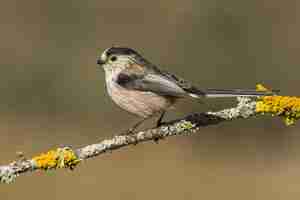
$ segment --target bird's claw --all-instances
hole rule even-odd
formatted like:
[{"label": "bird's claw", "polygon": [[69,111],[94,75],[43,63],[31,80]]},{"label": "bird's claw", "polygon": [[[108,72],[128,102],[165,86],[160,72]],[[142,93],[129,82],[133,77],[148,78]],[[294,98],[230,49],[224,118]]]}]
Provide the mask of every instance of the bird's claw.
[{"label": "bird's claw", "polygon": [[118,135],[121,136],[126,136],[133,135],[134,134],[134,130],[136,129],[131,128],[125,131]]},{"label": "bird's claw", "polygon": [[156,137],[152,140],[157,144],[158,144],[160,140],[164,139],[164,137],[160,136]]}]

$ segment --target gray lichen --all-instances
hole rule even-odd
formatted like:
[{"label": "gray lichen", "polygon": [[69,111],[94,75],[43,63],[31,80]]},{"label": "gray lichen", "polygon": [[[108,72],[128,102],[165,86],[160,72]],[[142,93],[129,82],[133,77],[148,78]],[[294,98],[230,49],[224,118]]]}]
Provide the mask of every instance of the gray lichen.
[{"label": "gray lichen", "polygon": [[247,97],[238,97],[237,100],[238,100],[238,104],[236,107],[227,109],[221,111],[215,112],[207,112],[207,114],[217,116],[227,120],[230,120],[238,118],[247,118],[255,114],[256,102]]},{"label": "gray lichen", "polygon": [[18,175],[14,169],[10,166],[3,166],[1,167],[0,168],[0,181],[1,183],[5,183],[7,184],[12,183],[14,182]]},{"label": "gray lichen", "polygon": [[[186,116],[184,119],[174,121],[157,128],[141,131],[132,135],[116,136],[110,139],[104,140],[101,142],[83,147],[76,150],[72,150],[76,155],[79,160],[84,160],[98,155],[107,152],[126,146],[136,144],[147,141],[155,140],[171,136],[195,132],[199,127],[203,126],[207,126],[219,123],[225,120],[232,120],[238,118],[247,118],[255,115],[256,102],[248,98],[244,97],[238,97],[238,104],[236,107],[215,112],[211,112],[194,114]],[[16,178],[20,174],[29,171],[37,170],[34,160],[21,160],[5,166],[0,166],[0,182],[5,183],[12,183]]]}]

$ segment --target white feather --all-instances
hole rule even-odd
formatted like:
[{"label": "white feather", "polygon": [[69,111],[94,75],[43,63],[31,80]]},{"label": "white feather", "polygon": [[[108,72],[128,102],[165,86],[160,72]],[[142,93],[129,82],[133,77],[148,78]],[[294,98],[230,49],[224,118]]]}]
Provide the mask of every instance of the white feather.
[{"label": "white feather", "polygon": [[237,97],[241,96],[242,98],[242,96],[247,97],[253,97],[258,96],[260,95],[256,95],[250,94],[252,95],[248,94],[250,95],[244,94],[205,94],[205,97],[210,98],[220,98],[233,97]]},{"label": "white feather", "polygon": [[189,93],[189,97],[190,96],[194,98],[200,98],[199,95],[193,94],[194,93]]}]

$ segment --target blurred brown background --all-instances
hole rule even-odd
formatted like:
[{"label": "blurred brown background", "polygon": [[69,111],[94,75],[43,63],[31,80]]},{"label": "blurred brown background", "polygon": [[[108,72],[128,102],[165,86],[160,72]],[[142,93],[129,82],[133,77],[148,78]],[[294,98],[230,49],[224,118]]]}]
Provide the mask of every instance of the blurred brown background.
[{"label": "blurred brown background", "polygon": [[[1,157],[0,164],[5,164],[14,159],[16,151],[23,151],[28,157],[49,149],[65,145],[76,147],[96,142],[106,137],[120,132],[136,122],[136,118],[120,110],[108,98],[104,89],[104,74],[96,65],[96,48],[104,49],[114,44],[129,46],[138,50],[154,63],[183,77],[202,87],[229,88],[253,88],[257,82],[281,90],[284,95],[299,95],[300,51],[300,3],[296,0],[262,0],[246,1],[224,0],[167,0],[163,1],[155,0],[112,1],[94,0],[81,1],[35,0],[19,1],[13,0],[3,0],[1,4],[0,59],[0,135]],[[287,128],[280,120],[265,117],[248,120],[242,120],[202,129],[194,136],[180,136],[161,141],[159,145],[149,143],[123,149],[83,163],[74,172],[64,171],[28,173],[18,178],[16,183],[9,185],[0,185],[1,200],[12,199],[125,199],[179,199],[224,199],[234,200],[273,199],[300,199],[300,138],[299,125]],[[178,105],[177,110],[169,113],[167,118],[172,119],[190,113],[223,108],[234,104],[234,100],[209,100],[207,104],[192,102]],[[146,126],[152,126],[150,121]]]}]

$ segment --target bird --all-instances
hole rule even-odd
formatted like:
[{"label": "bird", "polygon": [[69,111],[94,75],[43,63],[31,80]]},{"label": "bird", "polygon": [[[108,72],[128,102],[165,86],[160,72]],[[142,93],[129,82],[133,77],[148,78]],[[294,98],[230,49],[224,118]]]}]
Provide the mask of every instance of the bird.
[{"label": "bird", "polygon": [[104,69],[106,86],[107,92],[114,103],[124,110],[139,117],[140,119],[136,124],[126,131],[124,135],[133,134],[137,127],[141,125],[144,121],[155,116],[158,116],[156,127],[163,125],[163,118],[168,109],[172,107],[179,99],[188,98],[196,99],[224,97],[231,97],[246,96],[250,97],[269,96],[274,95],[273,91],[262,91],[239,89],[200,89],[184,79],[170,72],[161,69],[147,60],[139,53],[135,50],[131,48],[118,46],[114,46],[104,50],[97,58],[97,65]]}]

